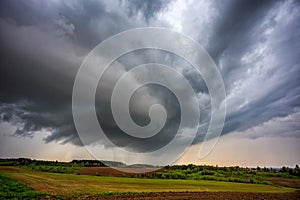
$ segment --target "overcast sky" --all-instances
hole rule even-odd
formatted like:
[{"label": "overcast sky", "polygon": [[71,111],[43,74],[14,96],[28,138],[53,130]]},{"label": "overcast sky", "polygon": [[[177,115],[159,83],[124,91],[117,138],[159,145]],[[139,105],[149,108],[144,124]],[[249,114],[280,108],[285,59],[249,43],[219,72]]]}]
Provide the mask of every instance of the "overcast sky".
[{"label": "overcast sky", "polygon": [[[165,52],[143,51],[131,53],[118,59],[117,68],[106,71],[106,78],[100,81],[96,96],[96,105],[100,123],[104,128],[112,141],[120,146],[142,152],[155,150],[166,144],[171,140],[180,120],[179,106],[175,96],[164,88],[156,86],[141,88],[131,103],[132,118],[140,125],[149,124],[148,109],[152,104],[159,103],[165,106],[168,113],[168,120],[161,132],[161,137],[145,142],[126,137],[116,125],[112,117],[109,102],[112,88],[121,74],[136,65],[154,61],[171,65],[182,73],[190,82],[198,96],[201,112],[200,128],[191,148],[184,154],[178,163],[203,163],[225,165],[265,165],[270,166],[293,165],[299,162],[300,140],[300,1],[229,1],[190,0],[186,1],[170,0],[97,1],[73,0],[75,1],[1,0],[0,6],[0,157],[29,157],[42,159],[67,160],[92,157],[83,147],[74,125],[72,114],[72,90],[77,70],[84,59],[92,49],[102,41],[113,35],[133,28],[152,27],[164,27],[184,34],[192,38],[205,48],[216,64],[224,81],[227,110],[225,122],[221,137],[214,150],[204,160],[199,160],[196,152],[202,142],[210,117],[210,97],[206,86],[201,77],[184,62]],[[117,159],[106,152],[114,152],[110,144],[101,143],[104,152],[103,159]],[[129,83],[134,84],[136,79]]]}]

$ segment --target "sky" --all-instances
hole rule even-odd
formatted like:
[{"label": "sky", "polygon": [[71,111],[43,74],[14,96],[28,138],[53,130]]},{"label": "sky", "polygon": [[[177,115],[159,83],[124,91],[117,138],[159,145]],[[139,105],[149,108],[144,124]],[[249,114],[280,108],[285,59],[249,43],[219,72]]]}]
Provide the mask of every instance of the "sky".
[{"label": "sky", "polygon": [[[75,127],[72,114],[72,92],[77,71],[89,52],[106,39],[121,32],[135,28],[154,27],[166,28],[188,36],[200,44],[208,53],[215,63],[223,80],[226,94],[226,117],[221,136],[211,152],[201,159],[197,156],[199,149],[203,143],[212,112],[210,95],[204,80],[189,64],[169,53],[156,50],[143,50],[129,53],[117,59],[114,66],[106,71],[104,78],[99,81],[95,98],[96,109],[99,123],[113,143],[129,151],[138,152],[154,151],[170,142],[177,130],[180,123],[180,106],[173,93],[165,88],[154,85],[139,88],[133,96],[129,104],[132,119],[141,126],[149,123],[148,109],[154,104],[162,104],[167,112],[167,120],[157,137],[145,141],[128,137],[115,123],[110,107],[110,100],[113,87],[122,74],[132,69],[133,66],[154,61],[171,66],[185,76],[196,93],[200,104],[201,116],[195,137],[191,145],[176,162],[180,164],[190,163],[219,165],[264,166],[293,166],[300,161],[300,5],[299,1],[246,1],[171,0],[95,1],[73,0],[75,1],[2,0],[0,6],[0,157],[27,157],[31,158],[68,161],[74,159],[90,159],[94,158],[84,146]],[[101,159],[138,162],[148,162],[144,160],[128,158],[125,153],[116,155],[115,146],[100,139],[97,143],[101,150]],[[181,130],[183,140],[190,135],[188,125]],[[132,86],[137,85],[139,79],[134,77],[126,83]],[[149,70],[146,75],[151,77],[155,70]],[[96,145],[91,140],[88,145],[92,148]],[[159,155],[162,160],[171,155]]]}]

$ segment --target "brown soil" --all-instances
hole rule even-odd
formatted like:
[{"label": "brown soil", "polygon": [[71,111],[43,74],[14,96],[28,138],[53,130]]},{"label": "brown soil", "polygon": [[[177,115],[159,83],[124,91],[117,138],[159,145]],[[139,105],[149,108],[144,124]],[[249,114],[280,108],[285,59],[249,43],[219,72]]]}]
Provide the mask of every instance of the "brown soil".
[{"label": "brown soil", "polygon": [[133,194],[116,194],[112,195],[92,196],[83,196],[76,198],[71,199],[91,199],[89,200],[96,199],[108,199],[106,200],[115,199],[122,199],[120,200],[134,199],[138,200],[139,199],[148,200],[146,199],[163,200],[170,199],[174,200],[195,199],[211,199],[218,200],[229,199],[233,200],[248,199],[254,200],[258,199],[263,200],[273,199],[280,200],[300,200],[300,192],[288,193],[251,193],[229,192],[187,192],[185,193],[171,192],[169,193],[155,193]]},{"label": "brown soil", "polygon": [[10,166],[0,166],[0,170],[14,171],[20,171],[24,169],[22,169]]},{"label": "brown soil", "polygon": [[[143,173],[143,170],[146,170],[142,168],[120,168],[102,167],[84,167],[77,173],[84,175],[90,175],[109,176],[114,176],[118,177],[125,176],[133,176],[139,174],[145,174],[154,173],[164,169],[158,169],[158,170],[154,168],[152,169],[146,169],[147,171],[151,171]],[[125,169],[126,171],[126,172],[124,171]]]},{"label": "brown soil", "polygon": [[300,190],[300,179],[284,178],[272,178],[271,180],[274,185],[276,185],[288,187],[299,188]]}]

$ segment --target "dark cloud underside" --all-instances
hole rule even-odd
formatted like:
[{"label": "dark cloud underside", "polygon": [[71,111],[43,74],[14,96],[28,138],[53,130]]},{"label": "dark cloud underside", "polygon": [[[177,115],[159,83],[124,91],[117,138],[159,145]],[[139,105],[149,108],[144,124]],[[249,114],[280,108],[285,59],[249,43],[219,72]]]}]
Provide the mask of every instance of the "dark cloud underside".
[{"label": "dark cloud underside", "polygon": [[[33,136],[36,132],[44,129],[50,131],[51,135],[45,138],[45,142],[60,141],[82,146],[73,123],[71,104],[72,92],[75,75],[84,58],[98,43],[115,34],[132,28],[152,26],[172,27],[171,23],[159,14],[176,15],[169,6],[175,1],[120,1],[116,2],[96,1],[0,1],[0,120],[11,123],[17,127],[15,135]],[[296,137],[300,137],[299,126],[294,125],[299,122],[300,98],[300,6],[298,1],[225,1],[209,1],[209,14],[206,21],[195,10],[202,10],[208,2],[197,1],[187,6],[181,17],[185,23],[181,24],[184,34],[198,36],[194,39],[204,45],[218,66],[223,78],[227,95],[227,115],[223,135],[235,131],[242,131],[265,124],[274,126],[273,122],[285,123],[288,116],[294,117],[290,129],[283,124],[285,132],[296,132]],[[167,126],[163,131],[167,137],[154,140],[156,147],[146,145],[137,140],[128,145],[127,141],[132,141],[124,136],[114,123],[111,114],[106,112],[110,107],[107,88],[98,90],[99,102],[99,112],[108,115],[105,120],[99,120],[110,133],[113,141],[121,146],[134,147],[143,151],[153,150],[169,141],[177,127],[180,117],[175,97],[164,89],[154,86],[145,90],[141,89],[141,94],[153,97],[153,101],[163,102],[170,111]],[[156,59],[169,64],[176,62],[176,69],[182,70],[198,94],[203,110],[202,127],[194,143],[202,141],[210,115],[210,105],[209,94],[203,80],[181,62],[171,55],[150,53],[150,60]],[[126,65],[148,62],[146,54],[139,53],[118,60],[125,67],[120,70],[127,71]],[[132,117],[140,124],[148,122],[147,113],[141,113],[137,110],[132,109]],[[206,31],[210,34],[207,42],[202,42]],[[133,105],[141,98],[137,93]],[[109,76],[115,72],[107,72]]]}]

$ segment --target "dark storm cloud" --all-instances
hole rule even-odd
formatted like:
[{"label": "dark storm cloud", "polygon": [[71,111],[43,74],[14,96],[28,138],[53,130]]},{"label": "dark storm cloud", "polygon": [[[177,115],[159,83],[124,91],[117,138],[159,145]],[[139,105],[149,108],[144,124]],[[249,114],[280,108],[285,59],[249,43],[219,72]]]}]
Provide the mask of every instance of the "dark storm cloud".
[{"label": "dark storm cloud", "polygon": [[[226,22],[222,23],[217,29],[216,35],[224,33],[221,38],[213,37],[216,45],[211,48],[211,54],[222,68],[221,68],[228,94],[228,112],[223,133],[228,133],[232,131],[241,131],[258,125],[277,117],[284,117],[292,113],[300,106],[299,87],[300,83],[299,34],[300,28],[299,17],[299,4],[296,2],[272,2],[266,1],[257,3],[251,2],[239,2],[235,5],[229,8],[229,17],[225,17]],[[232,9],[238,11],[233,13]],[[287,19],[288,15],[291,19]]]},{"label": "dark storm cloud", "polygon": [[147,1],[149,0],[121,0],[122,3],[125,4],[126,8],[127,8],[127,12],[129,15],[130,16],[138,15],[140,12],[147,22],[159,12],[161,12],[166,6],[170,1],[170,0],[161,1],[159,0]]},{"label": "dark storm cloud", "polygon": [[[2,2],[0,23],[1,29],[1,64],[1,120],[9,122],[18,127],[15,133],[16,135],[33,136],[36,131],[45,130],[50,131],[51,135],[45,138],[46,142],[56,141],[71,142],[76,145],[82,145],[79,139],[74,126],[71,109],[71,93],[76,72],[85,55],[98,43],[112,35],[131,28],[142,26],[160,9],[165,5],[156,0],[158,7],[153,5],[149,2],[145,2],[145,6],[132,7],[129,2],[116,3],[107,3],[96,1],[79,1],[50,3],[26,2],[17,3],[12,1]],[[108,130],[113,137],[115,132],[114,141],[122,141],[121,147],[126,145],[115,126],[109,126]],[[112,124],[107,119],[103,124]],[[140,18],[135,15],[146,15]],[[141,148],[142,143],[136,147]],[[105,102],[106,107],[110,105]]]},{"label": "dark storm cloud", "polygon": [[[222,16],[214,25],[214,31],[211,37],[210,43],[208,44],[207,49],[211,56],[216,60],[220,59],[220,55],[229,47],[234,43],[244,43],[239,47],[244,47],[238,50],[246,51],[246,46],[253,41],[249,40],[249,31],[254,28],[256,24],[260,23],[261,21],[271,8],[274,2],[270,1],[255,1],[248,0],[244,1],[233,1],[228,7],[221,11]],[[238,52],[241,54],[242,52]]]},{"label": "dark storm cloud", "polygon": [[[131,28],[155,25],[171,26],[166,19],[157,19],[156,14],[166,12],[173,12],[168,9],[169,1],[124,1],[116,2],[94,1],[60,1],[54,2],[18,1],[1,1],[0,10],[0,66],[0,120],[9,122],[18,127],[15,134],[33,136],[35,132],[44,129],[50,131],[51,135],[46,138],[46,142],[57,141],[70,142],[76,145],[81,145],[74,126],[71,111],[71,98],[74,79],[80,64],[89,51],[99,43],[112,35]],[[201,34],[205,32],[211,33],[205,46],[219,67],[224,81],[227,94],[227,104],[228,111],[223,134],[229,133],[233,131],[242,131],[266,123],[269,127],[268,121],[293,114],[300,105],[300,63],[300,30],[299,3],[290,1],[229,1],[224,5],[218,2],[210,2],[208,21],[202,22],[203,18],[197,16],[202,9],[203,2],[197,1],[188,6],[182,18],[186,18],[182,27],[187,35],[197,36],[196,40],[202,41]],[[201,130],[195,142],[202,141],[210,116],[210,107],[209,94],[202,79],[182,63],[168,55],[153,55],[169,64],[178,63],[177,68],[183,70],[184,75],[189,79],[198,94],[203,109]],[[177,105],[168,92],[155,88],[143,91],[150,102],[163,102],[174,113],[170,113],[170,122],[177,123],[180,116],[174,109]],[[105,120],[101,122],[112,134],[113,140],[121,146],[126,146],[126,139],[118,136],[119,131],[111,119],[111,115]],[[147,56],[138,56],[134,59],[120,62],[124,68],[120,67],[120,72],[127,70],[126,65],[145,63]],[[138,123],[146,123],[149,119],[147,113],[141,114],[136,110],[132,115]],[[111,108],[105,100],[106,88],[98,94],[102,98],[104,110],[98,110],[106,113],[105,108]],[[147,151],[151,147],[137,141],[133,146]],[[173,128],[165,129],[167,140],[172,136]],[[294,125],[299,119],[299,115],[293,115]],[[167,141],[155,141],[158,146]],[[142,103],[141,107],[150,106]],[[281,120],[282,124],[287,121]]]},{"label": "dark storm cloud", "polygon": [[[257,126],[260,127],[265,124],[263,127],[267,130],[271,130],[272,133],[266,134],[267,131],[259,131],[256,136],[261,137],[265,135],[273,135],[282,136],[281,130],[266,126],[274,126],[273,119],[284,118],[296,112],[299,107],[300,63],[299,55],[300,55],[299,41],[300,27],[299,2],[295,1],[232,1],[224,6],[214,2],[204,6],[200,3],[195,5],[194,10],[201,10],[209,16],[204,16],[194,17],[196,13],[188,13],[183,21],[185,22],[194,20],[191,24],[183,24],[183,30],[188,31],[192,35],[197,36],[200,43],[204,45],[220,69],[224,82],[227,95],[227,115],[224,128],[222,133],[225,134],[235,131],[244,131]],[[202,24],[202,28],[192,29],[197,23]],[[287,121],[279,122],[281,126],[287,127]],[[194,142],[201,141],[203,137],[200,135]],[[215,12],[205,12],[206,7]],[[294,121],[300,122],[299,118],[295,117]],[[252,137],[246,133],[243,137]],[[210,33],[209,38],[204,34]],[[295,130],[293,126],[290,130]],[[208,38],[208,42],[204,39]]]},{"label": "dark storm cloud", "polygon": [[0,87],[1,99],[1,120],[12,122],[19,127],[15,134],[22,135],[31,135],[36,131],[43,129],[49,130],[52,134],[44,140],[48,142],[55,140],[60,140],[80,145],[73,122],[71,110],[71,93],[76,72],[85,55],[96,45],[104,39],[112,35],[129,28],[139,26],[143,21],[128,19],[126,11],[122,12],[122,5],[111,11],[108,5],[98,1],[84,1],[60,2],[54,3],[23,1],[19,2],[13,1],[1,1],[0,37],[1,47],[1,68],[0,77],[1,83]]}]

